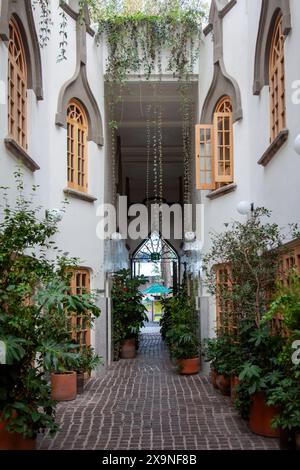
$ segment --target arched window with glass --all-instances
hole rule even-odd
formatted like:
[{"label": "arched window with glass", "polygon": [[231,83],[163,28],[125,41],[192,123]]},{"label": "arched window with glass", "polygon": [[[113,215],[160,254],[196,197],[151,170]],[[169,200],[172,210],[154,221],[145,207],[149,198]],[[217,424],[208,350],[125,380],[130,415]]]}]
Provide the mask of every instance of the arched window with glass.
[{"label": "arched window with glass", "polygon": [[282,14],[279,13],[275,23],[270,51],[269,66],[270,101],[270,112],[271,134],[271,140],[272,142],[286,126],[285,86],[285,68],[284,45],[284,40],[285,38],[283,32],[282,19]]},{"label": "arched window with glass", "polygon": [[209,190],[213,190],[221,186],[228,184],[233,183],[234,174],[233,161],[233,132],[232,105],[230,97],[224,95],[218,102],[215,108],[212,125],[196,125],[196,163],[197,189]]},{"label": "arched window with glass", "polygon": [[19,29],[16,22],[13,18],[9,24],[8,64],[8,130],[9,136],[13,138],[23,149],[27,150],[27,68],[24,47]]},{"label": "arched window with glass", "polygon": [[87,175],[87,142],[88,126],[86,113],[81,104],[76,100],[72,100],[69,104],[67,111],[67,180],[69,188],[83,192],[87,191],[88,184]]}]

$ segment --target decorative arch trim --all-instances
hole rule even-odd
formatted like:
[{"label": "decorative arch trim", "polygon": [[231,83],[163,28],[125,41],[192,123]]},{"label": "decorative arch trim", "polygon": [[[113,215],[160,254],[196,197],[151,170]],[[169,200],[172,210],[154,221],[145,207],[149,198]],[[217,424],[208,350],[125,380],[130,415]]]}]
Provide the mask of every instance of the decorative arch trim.
[{"label": "decorative arch trim", "polygon": [[31,0],[11,0],[9,1],[2,1],[0,8],[0,38],[4,41],[8,43],[9,39],[9,23],[11,18],[13,17],[19,28],[24,48],[28,70],[28,74],[27,78],[28,88],[33,90],[38,100],[43,100],[43,94],[42,66],[41,61],[40,48],[33,15]]},{"label": "decorative arch trim", "polygon": [[98,145],[103,145],[103,128],[101,115],[96,101],[88,82],[85,64],[80,62],[73,77],[63,85],[60,91],[58,102],[58,108],[56,116],[56,124],[67,129],[67,110],[69,103],[72,99],[78,100],[86,111],[88,123],[88,140],[93,141]]},{"label": "decorative arch trim", "polygon": [[269,57],[273,34],[273,32],[278,14],[282,13],[283,27],[283,35],[288,36],[292,28],[291,19],[290,4],[289,0],[263,0],[262,5],[257,38],[256,46],[254,70],[254,74],[253,95],[259,95],[263,87],[269,84]]},{"label": "decorative arch trim", "polygon": [[223,60],[224,59],[219,59],[214,65],[214,74],[211,86],[204,103],[201,118],[201,124],[211,124],[213,121],[213,114],[214,114],[216,105],[223,96],[228,96],[231,100],[233,111],[233,123],[243,118],[243,115],[241,103],[241,96],[239,87],[236,81],[232,77],[227,74]]}]

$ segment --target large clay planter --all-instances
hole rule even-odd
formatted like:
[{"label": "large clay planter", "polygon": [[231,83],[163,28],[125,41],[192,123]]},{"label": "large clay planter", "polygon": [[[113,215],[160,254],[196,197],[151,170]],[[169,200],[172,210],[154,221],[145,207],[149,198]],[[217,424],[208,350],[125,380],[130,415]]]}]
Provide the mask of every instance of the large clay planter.
[{"label": "large clay planter", "polygon": [[18,435],[17,434],[8,432],[5,428],[7,421],[1,421],[1,417],[0,419],[0,450],[15,450],[17,445],[17,439]]},{"label": "large clay planter", "polygon": [[198,356],[197,358],[185,359],[179,359],[177,360],[177,364],[179,369],[179,373],[182,375],[193,375],[199,373],[200,369],[200,359]]},{"label": "large clay planter", "polygon": [[250,409],[249,426],[251,431],[256,434],[266,437],[275,437],[277,438],[281,435],[279,429],[273,428],[271,425],[273,419],[279,412],[278,408],[273,406],[268,406],[266,402],[266,398],[264,393],[257,393],[252,396],[252,400]]},{"label": "large clay planter", "polygon": [[236,398],[238,398],[236,389],[240,382],[239,378],[236,376],[231,376],[230,386],[231,390],[231,399],[233,403],[238,399]]},{"label": "large clay planter", "polygon": [[36,446],[36,439],[26,439],[21,435],[17,433],[13,433],[9,432],[4,428],[7,422],[1,421],[0,417],[0,450],[35,450]]},{"label": "large clay planter", "polygon": [[52,399],[56,401],[70,401],[76,399],[77,389],[77,381],[76,372],[69,372],[65,373],[51,373],[51,384],[52,388],[51,393]]},{"label": "large clay planter", "polygon": [[135,339],[133,338],[131,339],[127,339],[122,341],[121,344],[120,353],[120,357],[123,359],[131,359],[136,357],[136,350]]},{"label": "large clay planter", "polygon": [[218,389],[217,380],[218,373],[217,372],[215,369],[211,369],[211,382],[214,388],[217,389]]},{"label": "large clay planter", "polygon": [[222,374],[218,374],[216,380],[217,385],[222,394],[226,396],[230,396],[230,377],[226,376]]}]

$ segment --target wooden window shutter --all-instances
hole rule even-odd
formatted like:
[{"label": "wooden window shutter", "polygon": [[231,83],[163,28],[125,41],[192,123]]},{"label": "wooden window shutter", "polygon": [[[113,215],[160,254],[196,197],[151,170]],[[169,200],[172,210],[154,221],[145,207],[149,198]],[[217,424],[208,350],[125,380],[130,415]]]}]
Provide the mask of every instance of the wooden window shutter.
[{"label": "wooden window shutter", "polygon": [[232,116],[232,112],[216,112],[214,115],[214,140],[215,162],[215,181],[219,183],[233,183],[233,137]]},{"label": "wooden window shutter", "polygon": [[213,125],[195,125],[196,145],[196,184],[198,190],[210,190],[215,189],[214,166],[213,131]]}]

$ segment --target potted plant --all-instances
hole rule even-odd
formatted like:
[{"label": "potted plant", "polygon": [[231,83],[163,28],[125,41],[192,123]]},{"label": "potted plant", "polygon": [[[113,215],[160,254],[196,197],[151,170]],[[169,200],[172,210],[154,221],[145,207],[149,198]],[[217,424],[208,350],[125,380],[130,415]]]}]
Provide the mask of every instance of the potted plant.
[{"label": "potted plant", "polygon": [[214,388],[219,388],[222,393],[229,396],[232,392],[233,399],[236,396],[234,396],[237,383],[236,377],[240,367],[241,358],[239,345],[236,341],[235,337],[225,333],[218,332],[218,336],[215,338],[205,339],[203,346],[204,356],[211,366],[211,378]]},{"label": "potted plant", "polygon": [[177,364],[179,373],[185,375],[189,375],[198,373],[200,369],[200,343],[197,336],[198,330],[197,316],[195,310],[193,301],[187,294],[186,286],[183,284],[177,295],[169,299],[165,304],[170,311],[168,313],[169,317],[168,321],[168,325],[165,331],[165,335],[171,357],[175,359]]},{"label": "potted plant", "polygon": [[264,323],[271,324],[275,321],[277,325],[279,320],[280,329],[279,333],[285,336],[282,348],[278,357],[278,361],[281,365],[283,369],[283,376],[279,377],[268,397],[268,405],[278,407],[279,412],[273,421],[273,425],[280,431],[280,443],[282,449],[294,449],[300,446],[299,442],[297,443],[300,433],[300,389],[299,385],[300,377],[300,364],[294,359],[295,351],[293,347],[300,339],[300,286],[299,277],[294,268],[288,272],[284,273],[288,282],[286,284],[282,283],[278,283],[273,300],[268,311],[263,319]]},{"label": "potted plant", "polygon": [[113,338],[115,349],[115,358],[130,359],[136,357],[136,349],[139,332],[141,328],[148,319],[145,307],[142,302],[143,298],[142,294],[138,288],[146,283],[146,279],[144,276],[132,277],[130,270],[121,270],[114,275],[112,291],[113,319]]},{"label": "potted plant", "polygon": [[37,434],[47,430],[52,434],[59,430],[55,420],[55,403],[52,398],[47,367],[72,358],[68,355],[75,353],[68,350],[70,335],[67,326],[69,314],[74,308],[74,301],[78,303],[76,308],[83,310],[87,307],[95,314],[99,314],[93,299],[77,298],[73,299],[68,294],[69,286],[66,275],[66,267],[74,264],[74,260],[69,260],[59,254],[51,259],[46,256],[47,249],[55,250],[51,237],[56,233],[57,227],[54,221],[48,218],[44,219],[40,217],[40,209],[33,206],[33,200],[24,196],[22,176],[18,171],[16,177],[18,196],[12,208],[4,195],[5,205],[1,207],[2,222],[0,226],[0,339],[6,346],[6,369],[0,380],[0,448],[13,449],[34,448]]},{"label": "potted plant", "polygon": [[79,358],[77,364],[77,393],[80,394],[84,392],[85,374],[90,376],[91,372],[99,366],[102,362],[101,357],[97,355],[92,347],[88,345],[83,347],[79,354]]},{"label": "potted plant", "polygon": [[238,388],[238,394],[242,389],[248,394],[249,406],[249,426],[252,432],[267,437],[279,437],[279,431],[272,426],[272,422],[274,418],[278,413],[278,407],[268,404],[268,400],[278,381],[284,376],[284,371],[279,359],[279,355],[281,351],[284,340],[281,336],[273,335],[271,331],[270,325],[261,322],[260,327],[251,329],[251,325],[247,325],[251,332],[248,339],[248,360],[244,365],[239,376],[243,386]]}]

